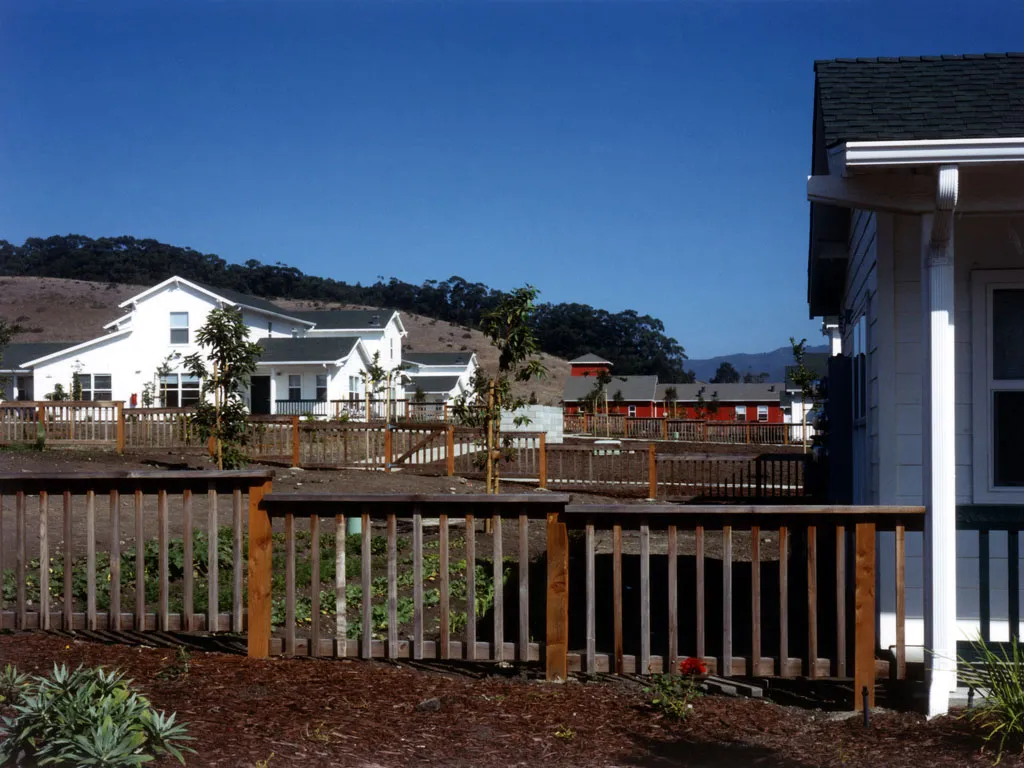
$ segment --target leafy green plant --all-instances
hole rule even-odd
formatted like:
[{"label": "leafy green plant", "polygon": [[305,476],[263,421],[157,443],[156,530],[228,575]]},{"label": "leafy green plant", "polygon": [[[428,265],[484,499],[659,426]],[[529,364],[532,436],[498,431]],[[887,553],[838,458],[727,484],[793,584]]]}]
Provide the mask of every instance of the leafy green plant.
[{"label": "leafy green plant", "polygon": [[643,689],[650,697],[649,703],[658,711],[670,717],[677,719],[684,719],[693,710],[693,700],[700,696],[700,690],[693,676],[687,675],[655,675],[651,677],[649,686]]},{"label": "leafy green plant", "polygon": [[8,663],[4,668],[0,676],[0,704],[8,703],[17,700],[20,696],[21,692],[28,682],[28,674],[19,674],[16,668]]},{"label": "leafy green plant", "polygon": [[554,733],[555,737],[561,740],[569,741],[575,738],[576,734],[575,730],[569,726],[564,725],[560,725]]},{"label": "leafy green plant", "polygon": [[34,676],[21,686],[11,706],[13,717],[4,717],[0,726],[0,764],[21,760],[26,764],[66,766],[137,766],[163,755],[171,755],[184,764],[183,752],[195,752],[184,744],[190,740],[184,724],[175,722],[175,714],[166,715],[154,709],[148,699],[131,688],[131,681],[125,680],[122,674],[97,668],[80,667],[72,672],[63,665],[55,667],[50,677]]},{"label": "leafy green plant", "polygon": [[998,653],[979,638],[970,645],[978,661],[974,663],[961,659],[960,680],[979,692],[983,697],[980,706],[968,711],[965,716],[983,729],[986,743],[997,743],[997,761],[1001,758],[1008,745],[1021,746],[1024,742],[1024,657],[1016,637],[1011,637],[1008,652],[1005,646]]}]

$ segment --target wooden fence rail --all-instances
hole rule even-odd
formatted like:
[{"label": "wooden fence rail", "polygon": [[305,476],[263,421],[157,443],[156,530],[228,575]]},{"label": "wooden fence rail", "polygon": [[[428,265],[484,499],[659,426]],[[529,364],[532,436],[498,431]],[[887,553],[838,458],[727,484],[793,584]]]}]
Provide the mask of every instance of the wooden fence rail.
[{"label": "wooden fence rail", "polygon": [[565,433],[571,435],[589,435],[600,437],[730,444],[771,445],[787,445],[798,442],[800,425],[751,421],[731,421],[678,419],[669,417],[631,417],[621,414],[564,414],[563,427]]},{"label": "wooden fence rail", "polygon": [[43,443],[57,446],[80,447],[112,447],[123,453],[125,436],[124,405],[123,401],[17,401],[0,403],[0,443]]}]

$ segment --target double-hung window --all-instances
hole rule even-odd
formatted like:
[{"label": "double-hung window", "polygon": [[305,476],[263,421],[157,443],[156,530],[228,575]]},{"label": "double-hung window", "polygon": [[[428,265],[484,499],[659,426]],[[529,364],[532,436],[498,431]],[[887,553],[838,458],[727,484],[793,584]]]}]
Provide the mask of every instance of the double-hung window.
[{"label": "double-hung window", "polygon": [[328,378],[326,374],[316,374],[316,400],[319,402],[326,402],[327,398]]},{"label": "double-hung window", "polygon": [[767,422],[769,415],[769,409],[767,405],[757,405],[757,422]]},{"label": "double-hung window", "polygon": [[349,401],[351,402],[359,400],[359,394],[360,378],[357,376],[349,376]]},{"label": "double-hung window", "polygon": [[108,401],[112,400],[112,376],[109,374],[78,374],[78,379],[81,389],[81,396],[83,401]]},{"label": "double-hung window", "polygon": [[188,375],[168,374],[160,377],[160,399],[162,406],[167,408],[188,407],[198,402],[200,398],[200,380],[196,377]]},{"label": "double-hung window", "polygon": [[746,405],[737,405],[735,408],[735,419],[738,421],[746,421],[747,417],[746,409]]},{"label": "double-hung window", "polygon": [[1024,270],[978,271],[972,274],[973,424],[974,502],[1018,501],[1024,498],[1024,398]]},{"label": "double-hung window", "polygon": [[301,375],[292,374],[288,376],[288,400],[294,402],[302,400],[301,391]]},{"label": "double-hung window", "polygon": [[188,312],[170,312],[170,343],[174,345],[185,345],[189,343],[189,317]]},{"label": "double-hung window", "polygon": [[634,405],[629,405],[627,411],[628,417],[636,417],[637,411],[637,407]]}]

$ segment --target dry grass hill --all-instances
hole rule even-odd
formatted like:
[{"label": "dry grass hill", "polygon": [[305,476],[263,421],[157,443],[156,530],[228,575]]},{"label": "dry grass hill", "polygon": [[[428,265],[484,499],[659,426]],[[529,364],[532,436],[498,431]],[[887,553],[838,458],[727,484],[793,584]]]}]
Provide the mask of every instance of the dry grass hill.
[{"label": "dry grass hill", "polygon": [[[23,328],[14,341],[81,341],[100,335],[104,324],[119,316],[118,304],[143,290],[145,286],[35,277],[0,277],[0,317]],[[492,371],[497,363],[497,354],[479,331],[403,311],[402,317],[408,333],[404,349],[409,351],[434,352],[471,350],[477,353],[481,366]],[[531,383],[522,390],[525,397],[533,390],[541,403],[558,404],[569,368],[565,360],[544,354],[542,359],[550,372],[546,380]],[[280,306],[295,309],[331,309],[356,308],[355,305],[289,300],[278,300]]]}]

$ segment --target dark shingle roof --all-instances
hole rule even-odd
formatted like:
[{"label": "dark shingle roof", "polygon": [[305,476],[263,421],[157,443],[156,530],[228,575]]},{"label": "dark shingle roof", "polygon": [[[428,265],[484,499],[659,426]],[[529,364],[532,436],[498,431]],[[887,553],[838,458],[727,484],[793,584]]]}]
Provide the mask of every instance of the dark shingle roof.
[{"label": "dark shingle roof", "polygon": [[9,371],[19,369],[22,364],[54,353],[76,345],[82,342],[30,342],[26,343],[12,343],[0,348],[0,370]]},{"label": "dark shingle roof", "polygon": [[699,382],[690,384],[658,384],[656,400],[661,401],[665,399],[665,390],[674,386],[677,394],[676,401],[681,403],[696,402],[701,391],[705,400],[710,401],[717,395],[718,402],[761,403],[779,401],[783,386],[779,382],[755,383],[708,383]]},{"label": "dark shingle roof", "polygon": [[460,378],[457,374],[448,376],[425,376],[413,378],[408,388],[414,390],[420,389],[426,394],[449,393],[457,384]]},{"label": "dark shingle roof", "polygon": [[445,366],[468,365],[473,354],[472,352],[458,352],[454,353],[444,352],[403,352],[403,362],[413,363],[428,366]]},{"label": "dark shingle roof", "polygon": [[570,365],[577,364],[606,364],[610,366],[614,364],[609,361],[604,359],[593,353],[587,353],[577,358],[569,361]]},{"label": "dark shingle roof", "polygon": [[[650,402],[655,400],[655,392],[657,385],[657,376],[613,376],[612,380],[607,386],[607,393],[609,401],[615,399],[616,393],[620,393],[623,400],[629,402]],[[571,376],[566,380],[563,392],[563,401],[577,401],[585,399],[594,389],[597,384],[597,377],[587,376]]]},{"label": "dark shingle roof", "polygon": [[817,97],[820,108],[826,146],[831,147],[846,141],[917,140],[1015,137],[1024,136],[1024,53],[980,54],[979,55],[826,60],[815,62]]},{"label": "dark shingle roof", "polygon": [[371,309],[369,310],[338,310],[316,311],[288,311],[289,316],[316,323],[316,330],[342,330],[384,328],[394,313],[393,309]]},{"label": "dark shingle roof", "polygon": [[210,286],[205,284],[189,280],[194,284],[216,295],[235,303],[289,317],[299,317],[298,313],[281,307],[268,300],[229,289]]},{"label": "dark shingle roof", "polygon": [[302,338],[264,338],[256,342],[264,349],[260,361],[264,363],[303,362],[317,363],[337,361],[346,357],[353,349],[358,342],[357,338],[320,337],[306,337]]}]

